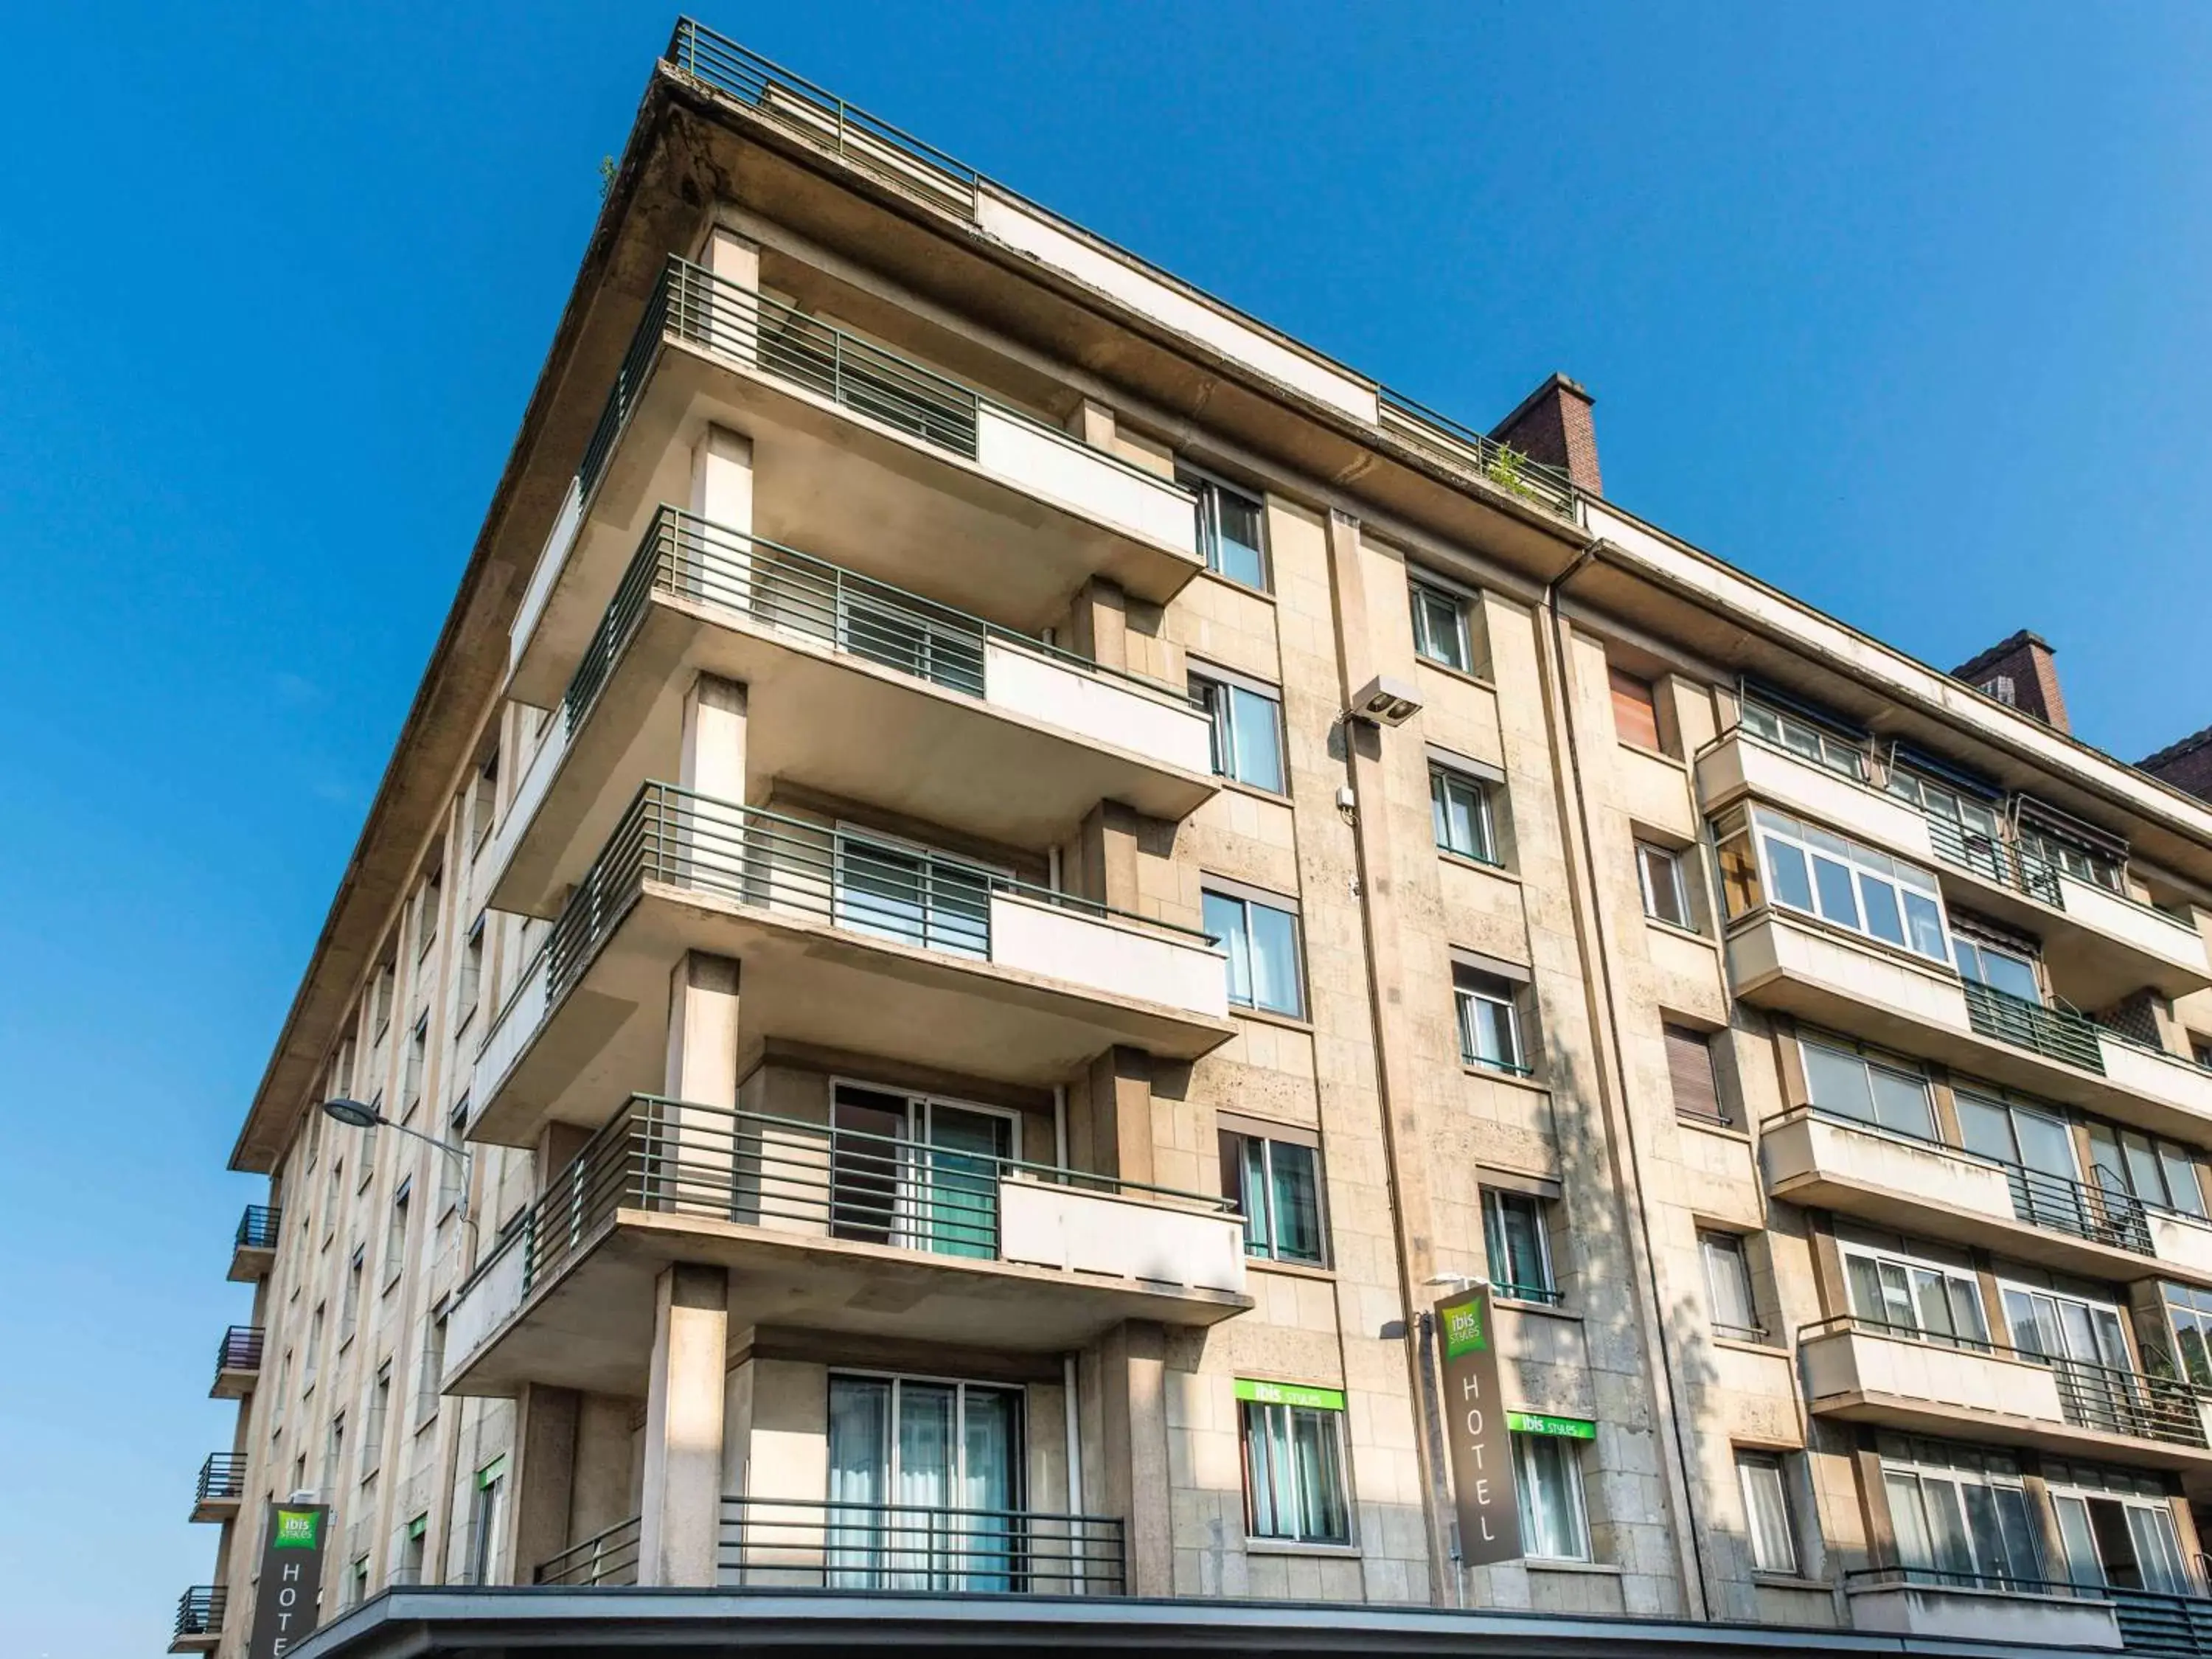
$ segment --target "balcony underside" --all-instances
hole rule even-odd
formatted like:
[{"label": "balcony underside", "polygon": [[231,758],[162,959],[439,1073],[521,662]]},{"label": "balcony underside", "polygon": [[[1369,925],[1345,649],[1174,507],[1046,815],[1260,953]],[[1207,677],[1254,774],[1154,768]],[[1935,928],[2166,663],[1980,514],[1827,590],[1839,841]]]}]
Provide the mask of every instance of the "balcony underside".
[{"label": "balcony underside", "polygon": [[2158,1277],[2212,1283],[2212,1276],[2193,1268],[2057,1231],[1987,1214],[1815,1169],[1769,1184],[1770,1197],[1796,1205],[1822,1208],[1922,1237],[1990,1250],[2009,1259],[2080,1276],[2121,1283]]},{"label": "balcony underside", "polygon": [[1013,486],[962,458],[780,380],[670,338],[613,452],[583,525],[516,665],[508,695],[541,708],[556,704],[658,503],[690,499],[691,447],[709,422],[745,433],[753,441],[753,532],[1027,632],[1055,625],[1087,580],[1103,576],[1150,603],[1166,603],[1203,567],[1189,550],[1172,549]]},{"label": "balcony underside", "polygon": [[[2123,1086],[2113,1079],[1979,1033],[1970,1024],[1960,983],[1900,962],[1869,946],[1840,941],[1816,924],[1768,918],[1730,933],[1727,948],[1731,983],[1740,999],[1915,1058],[1940,1062],[1963,1076],[2012,1087],[2047,1100],[2080,1106],[2127,1123],[2193,1142],[2203,1139],[2212,1119]],[[1849,966],[1850,980],[1824,971],[1829,958]],[[1857,972],[1871,963],[1873,980]]]},{"label": "balcony underside", "polygon": [[1807,1406],[1815,1415],[1975,1444],[2023,1447],[2065,1456],[2096,1460],[2128,1468],[2172,1469],[2188,1474],[2192,1491],[2212,1480],[2212,1450],[2065,1423],[1881,1392],[1854,1391],[1809,1399]]},{"label": "balcony underside", "polygon": [[252,1283],[267,1277],[273,1269],[275,1256],[274,1247],[262,1247],[242,1243],[234,1247],[234,1256],[227,1274],[229,1282]]},{"label": "balcony underside", "polygon": [[1218,781],[1137,753],[1106,746],[733,612],[655,592],[647,602],[635,632],[580,726],[490,892],[497,908],[550,917],[597,854],[643,780],[679,775],[683,697],[702,671],[747,684],[747,799],[764,801],[780,781],[885,807],[920,822],[945,824],[1011,846],[1039,847],[1063,840],[1101,799],[1118,800],[1156,818],[1180,821],[1218,791]]},{"label": "balcony underside", "polygon": [[210,1398],[236,1400],[244,1399],[253,1393],[258,1376],[258,1369],[223,1367],[218,1369],[210,1392]]},{"label": "balcony underside", "polygon": [[193,1522],[221,1522],[234,1519],[240,1509],[240,1500],[234,1497],[209,1497],[196,1499],[189,1518]]},{"label": "balcony underside", "polygon": [[505,1395],[526,1382],[641,1396],[653,1346],[654,1280],[665,1266],[678,1261],[723,1267],[730,1271],[730,1338],[761,1326],[1030,1352],[1072,1352],[1127,1319],[1188,1327],[1209,1327],[1252,1307],[1249,1296],[925,1252],[690,1215],[622,1208],[481,1346],[447,1376],[447,1394]]},{"label": "balcony underside", "polygon": [[469,1131],[471,1139],[529,1146],[548,1121],[599,1127],[627,1094],[661,1087],[665,1075],[670,971],[686,951],[731,957],[741,962],[738,1036],[742,1053],[770,1037],[890,1057],[915,1066],[1042,1086],[1064,1083],[1105,1048],[1123,1044],[1170,1060],[1194,1060],[1227,1042],[1236,1030],[1230,1020],[1089,990],[997,964],[869,936],[817,920],[649,882],[573,988],[556,1004],[482,1106]]}]

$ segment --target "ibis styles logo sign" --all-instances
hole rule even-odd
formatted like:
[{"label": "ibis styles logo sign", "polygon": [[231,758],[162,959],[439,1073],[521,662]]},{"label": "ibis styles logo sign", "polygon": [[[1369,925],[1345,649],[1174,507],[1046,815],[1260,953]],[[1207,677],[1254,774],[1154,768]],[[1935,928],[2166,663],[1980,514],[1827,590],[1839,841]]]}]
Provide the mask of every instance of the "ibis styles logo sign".
[{"label": "ibis styles logo sign", "polygon": [[271,1504],[268,1508],[252,1626],[246,1651],[247,1659],[280,1659],[316,1627],[328,1511],[326,1505]]},{"label": "ibis styles logo sign", "polygon": [[1435,1304],[1433,1313],[1443,1350],[1443,1410],[1462,1563],[1484,1566],[1521,1558],[1522,1552],[1507,1413],[1501,1404],[1498,1358],[1492,1342],[1490,1291],[1480,1287]]}]

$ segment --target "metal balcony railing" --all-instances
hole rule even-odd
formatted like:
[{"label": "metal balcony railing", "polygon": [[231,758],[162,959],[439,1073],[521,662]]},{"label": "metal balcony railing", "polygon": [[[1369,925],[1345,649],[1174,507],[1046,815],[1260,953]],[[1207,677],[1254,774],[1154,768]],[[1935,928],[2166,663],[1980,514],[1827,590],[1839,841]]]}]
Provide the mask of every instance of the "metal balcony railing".
[{"label": "metal balcony railing", "polygon": [[996,1261],[1000,1255],[1000,1190],[1003,1182],[1019,1180],[1145,1199],[1177,1208],[1227,1216],[1236,1212],[1228,1199],[807,1121],[638,1095],[556,1175],[475,1275],[482,1278],[509,1249],[524,1249],[523,1294],[559,1269],[619,1208],[702,1216],[785,1233],[872,1243],[928,1254]]},{"label": "metal balcony railing", "polygon": [[258,1371],[263,1362],[265,1332],[261,1327],[234,1326],[228,1328],[219,1340],[216,1366],[217,1371],[228,1370]]},{"label": "metal balcony railing", "polygon": [[1570,519],[1576,518],[1577,487],[1559,469],[1535,461],[1481,433],[1384,386],[1378,391],[1384,425],[1413,440],[1419,447],[1455,466],[1468,470],[1490,483]]},{"label": "metal balcony railing", "polygon": [[264,1206],[249,1206],[245,1208],[235,1235],[234,1249],[274,1249],[277,1244],[282,1213],[281,1208]]},{"label": "metal balcony railing", "polygon": [[175,1638],[212,1636],[222,1632],[227,1605],[227,1589],[222,1586],[195,1586],[184,1592],[179,1601],[174,1629]]},{"label": "metal balcony railing", "polygon": [[987,647],[994,640],[1093,675],[1110,678],[1195,708],[1190,694],[1126,671],[1108,667],[1060,647],[772,542],[718,526],[665,503],[657,510],[567,690],[563,705],[569,731],[580,725],[624,651],[651,594],[661,593],[731,611],[843,653],[978,698],[986,696]]},{"label": "metal balcony railing", "polygon": [[2186,1382],[2063,1357],[2044,1354],[1987,1341],[1925,1332],[1919,1328],[1845,1314],[1801,1328],[1799,1344],[1845,1331],[1982,1354],[2049,1370],[2056,1383],[2063,1419],[2067,1425],[2148,1441],[2203,1449],[2208,1444],[2197,1390]]},{"label": "metal balcony railing", "polygon": [[1977,1033],[2102,1075],[2105,1069],[2095,1024],[2069,1009],[2046,1006],[1970,980],[1961,981],[1971,1026]]},{"label": "metal balcony railing", "polygon": [[2023,854],[2015,843],[1968,830],[1956,821],[1931,812],[1925,815],[1932,848],[1940,859],[2057,908],[2064,909],[2063,892],[2054,867],[2044,860]]},{"label": "metal balcony railing", "polygon": [[1847,1570],[1843,1577],[1846,1586],[1915,1585],[1959,1589],[1989,1593],[2065,1597],[2093,1601],[2105,1601],[2107,1593],[2100,1587],[2067,1581],[2026,1577],[1996,1572],[1979,1572],[1896,1565]]},{"label": "metal balcony railing", "polygon": [[743,1587],[850,1590],[1120,1595],[1126,1583],[1122,1522],[1114,1517],[872,1503],[725,1497],[717,1564],[721,1582]]},{"label": "metal balcony railing", "polygon": [[990,959],[990,899],[1000,894],[1211,945],[1210,933],[1134,915],[1077,896],[1035,886],[1000,872],[930,850],[887,842],[756,808],[735,805],[663,782],[645,783],[550,929],[546,945],[548,1008],[578,979],[648,881],[720,896],[775,912],[829,921],[842,928],[975,960]]},{"label": "metal balcony railing", "polygon": [[919,191],[973,219],[981,179],[973,168],[686,17],[677,25],[665,58],[672,67],[740,100],[847,161],[900,186]]},{"label": "metal balcony railing", "polygon": [[641,1517],[633,1516],[556,1554],[534,1569],[533,1580],[538,1585],[605,1586],[630,1586],[637,1583]]},{"label": "metal balcony railing", "polygon": [[247,1462],[246,1455],[233,1453],[210,1454],[200,1469],[195,1491],[195,1504],[240,1499],[243,1496]]}]

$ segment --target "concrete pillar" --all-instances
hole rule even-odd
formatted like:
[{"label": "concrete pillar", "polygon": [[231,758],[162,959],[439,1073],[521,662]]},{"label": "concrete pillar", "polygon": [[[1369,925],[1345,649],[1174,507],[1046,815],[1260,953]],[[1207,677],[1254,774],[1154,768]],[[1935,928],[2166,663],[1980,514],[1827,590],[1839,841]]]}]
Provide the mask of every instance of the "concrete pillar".
[{"label": "concrete pillar", "polygon": [[1172,1543],[1167,1493],[1169,1479],[1165,1398],[1164,1334],[1158,1324],[1127,1321],[1106,1334],[1099,1344],[1102,1486],[1107,1513],[1122,1518],[1126,1595],[1164,1597],[1173,1593]]},{"label": "concrete pillar", "polygon": [[730,1110],[736,1109],[740,966],[736,959],[700,952],[686,952],[672,970],[664,1093],[672,1099]]},{"label": "concrete pillar", "polygon": [[1090,447],[1109,452],[1115,450],[1117,423],[1115,414],[1110,407],[1085,396],[1070,414],[1066,423],[1067,432]]},{"label": "concrete pillar", "polygon": [[1121,668],[1128,667],[1127,599],[1120,586],[1111,581],[1094,578],[1075,596],[1071,606],[1066,647],[1106,667]]},{"label": "concrete pillar", "polygon": [[630,1397],[586,1393],[580,1397],[570,1497],[570,1521],[573,1538],[592,1537],[641,1510],[638,1499],[633,1422],[637,1401]]},{"label": "concrete pillar", "polygon": [[1073,1162],[1090,1171],[1149,1184],[1154,1178],[1150,1055],[1139,1049],[1117,1045],[1096,1057],[1069,1098],[1069,1144]]},{"label": "concrete pillar", "polygon": [[748,609],[752,607],[754,562],[750,537],[753,518],[753,448],[750,438],[730,428],[710,424],[703,428],[692,449],[689,511],[691,521],[677,526],[672,544],[665,544],[663,578],[684,599],[728,608]]},{"label": "concrete pillar", "polygon": [[678,782],[689,796],[666,800],[662,831],[667,869],[661,877],[678,885],[733,896],[744,894],[754,873],[754,841],[741,808],[746,799],[747,693],[742,684],[701,673],[686,693],[683,709]]},{"label": "concrete pillar", "polygon": [[644,1446],[639,1582],[647,1586],[712,1587],[716,1577],[727,1341],[727,1274],[722,1268],[678,1262],[661,1272],[654,1288],[654,1331]]},{"label": "concrete pillar", "polygon": [[749,364],[757,361],[760,320],[758,245],[719,224],[709,231],[698,261],[719,281],[687,284],[684,313],[670,320],[678,331],[716,355]]},{"label": "concrete pillar", "polygon": [[580,1539],[571,1536],[572,1495],[577,1440],[579,1396],[574,1390],[530,1384],[518,1402],[510,1503],[512,1537],[506,1552],[516,1583],[532,1583],[536,1568]]},{"label": "concrete pillar", "polygon": [[740,805],[745,799],[746,773],[747,692],[743,684],[702,673],[696,678],[684,698],[678,780],[686,789],[720,801]]}]

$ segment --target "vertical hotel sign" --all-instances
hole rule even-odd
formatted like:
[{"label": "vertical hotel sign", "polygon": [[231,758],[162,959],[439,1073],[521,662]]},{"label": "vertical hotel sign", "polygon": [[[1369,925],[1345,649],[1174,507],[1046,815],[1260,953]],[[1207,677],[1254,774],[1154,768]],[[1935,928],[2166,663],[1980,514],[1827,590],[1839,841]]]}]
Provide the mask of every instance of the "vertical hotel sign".
[{"label": "vertical hotel sign", "polygon": [[280,1659],[315,1628],[329,1508],[318,1504],[271,1504],[269,1509],[253,1621],[246,1659]]},{"label": "vertical hotel sign", "polygon": [[1522,1552],[1507,1414],[1501,1403],[1498,1360],[1493,1341],[1490,1291],[1485,1285],[1438,1301],[1433,1310],[1442,1348],[1444,1412],[1462,1565],[1486,1565],[1520,1559]]}]

